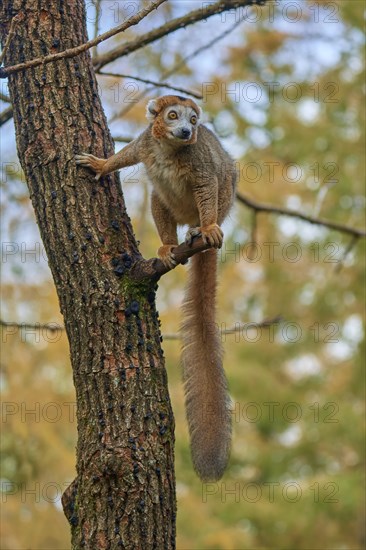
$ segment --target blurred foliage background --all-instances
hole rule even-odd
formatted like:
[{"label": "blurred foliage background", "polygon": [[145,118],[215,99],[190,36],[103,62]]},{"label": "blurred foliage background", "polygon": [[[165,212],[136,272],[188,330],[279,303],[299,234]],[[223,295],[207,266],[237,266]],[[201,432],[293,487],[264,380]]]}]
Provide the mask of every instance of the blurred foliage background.
[{"label": "blurred foliage background", "polygon": [[[292,218],[254,213],[238,201],[224,227],[226,242],[221,254],[218,316],[221,329],[238,328],[236,334],[223,334],[226,352],[225,365],[234,406],[234,439],[229,469],[220,483],[202,485],[192,471],[179,363],[180,341],[167,339],[163,343],[176,424],[176,464],[178,503],[178,549],[359,549],[364,547],[364,289],[364,240],[351,243],[350,236]],[[177,32],[114,63],[104,69],[162,82],[169,71],[169,83],[202,93],[206,123],[217,132],[225,146],[238,161],[239,190],[252,198],[360,228],[364,227],[364,35],[364,3],[359,0],[284,2],[227,12]],[[1,547],[5,549],[69,549],[69,529],[60,504],[60,495],[74,476],[76,436],[75,401],[67,340],[64,332],[3,326],[1,367],[2,427],[1,469],[2,527]],[[62,323],[58,303],[16,153],[13,124],[10,120],[2,129],[2,320],[23,323]],[[170,92],[124,78],[98,76],[102,98],[113,136],[136,136],[145,126],[145,99]],[[128,209],[144,256],[152,257],[160,243],[149,211],[150,186],[140,166],[120,172]],[[186,277],[185,267],[179,267],[161,280],[158,297],[163,334],[176,334],[179,326],[179,310]],[[128,39],[198,7],[199,2],[172,0],[126,34]],[[102,2],[100,16],[100,31],[113,27],[139,8],[141,2]],[[95,32],[95,7],[89,3],[87,9],[90,37]],[[100,45],[100,54],[126,39],[125,34]],[[282,319],[266,329],[255,324],[278,316]]]}]

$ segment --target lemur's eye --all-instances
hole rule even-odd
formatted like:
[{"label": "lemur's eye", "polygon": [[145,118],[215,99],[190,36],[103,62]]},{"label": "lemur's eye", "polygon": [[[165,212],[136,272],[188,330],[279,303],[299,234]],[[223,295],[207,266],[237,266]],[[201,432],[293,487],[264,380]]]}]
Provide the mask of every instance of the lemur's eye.
[{"label": "lemur's eye", "polygon": [[196,124],[197,120],[197,116],[193,115],[190,120],[191,124]]},{"label": "lemur's eye", "polygon": [[176,112],[175,111],[171,111],[168,115],[168,117],[170,120],[174,120],[178,118],[178,116]]}]

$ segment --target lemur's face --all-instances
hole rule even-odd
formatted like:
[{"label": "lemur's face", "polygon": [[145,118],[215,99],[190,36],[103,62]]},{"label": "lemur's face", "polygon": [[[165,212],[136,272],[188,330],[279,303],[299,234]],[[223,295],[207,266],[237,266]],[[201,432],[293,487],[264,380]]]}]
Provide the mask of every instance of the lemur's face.
[{"label": "lemur's face", "polygon": [[156,139],[165,139],[177,145],[189,145],[195,143],[197,139],[197,129],[200,122],[201,110],[192,100],[175,96],[164,96],[158,99],[150,101],[147,110],[147,118],[153,123],[152,134]]},{"label": "lemur's face", "polygon": [[167,138],[185,141],[190,141],[195,133],[197,128],[198,118],[196,111],[189,106],[177,104],[165,109],[163,113],[163,118],[167,128],[166,135]]}]

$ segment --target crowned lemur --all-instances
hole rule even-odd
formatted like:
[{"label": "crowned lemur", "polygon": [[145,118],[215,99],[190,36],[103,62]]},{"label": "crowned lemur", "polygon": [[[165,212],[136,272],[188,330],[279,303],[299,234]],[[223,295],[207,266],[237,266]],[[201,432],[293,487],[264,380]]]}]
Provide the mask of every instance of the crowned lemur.
[{"label": "crowned lemur", "polygon": [[194,466],[202,481],[215,481],[222,476],[228,461],[231,442],[231,411],[226,379],[222,364],[223,354],[219,331],[215,322],[215,304],[217,261],[217,249],[222,246],[223,234],[220,226],[229,212],[235,194],[236,174],[234,162],[213,133],[201,123],[202,110],[194,101],[180,96],[168,95],[150,101],[147,106],[147,115],[150,125],[141,135],[116,154],[107,159],[101,159],[86,153],[76,156],[76,163],[92,169],[96,174],[96,180],[118,169],[142,162],[153,185],[151,201],[152,214],[163,245],[158,249],[158,257],[170,268],[176,265],[173,249],[177,246],[177,224],[189,226],[185,241],[190,245],[194,236],[200,235],[205,243],[213,247],[206,251],[192,255],[188,283],[183,304],[183,319],[181,330],[183,344],[182,359],[186,401],[186,410],[191,440],[191,449]]}]

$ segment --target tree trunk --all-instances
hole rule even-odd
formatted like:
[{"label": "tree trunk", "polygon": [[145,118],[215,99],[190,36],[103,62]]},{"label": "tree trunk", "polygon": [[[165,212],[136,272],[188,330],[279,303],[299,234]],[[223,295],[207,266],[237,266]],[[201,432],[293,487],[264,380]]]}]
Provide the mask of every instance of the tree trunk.
[{"label": "tree trunk", "polygon": [[[125,208],[118,175],[111,175],[96,184],[91,173],[75,166],[74,155],[85,150],[101,157],[113,154],[113,145],[98,94],[95,76],[88,52],[71,59],[66,59],[13,74],[8,81],[13,108],[18,152],[55,283],[69,341],[77,403],[78,436],[77,453],[77,477],[63,496],[64,509],[71,526],[73,548],[103,549],[110,548],[175,548],[174,422],[168,391],[155,302],[156,282],[152,279],[136,280],[130,267],[141,258]],[[4,0],[1,12],[1,37],[4,44],[13,17],[21,11],[26,17],[17,25],[5,58],[5,67],[79,45],[87,40],[84,1]]]}]

